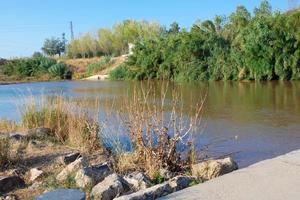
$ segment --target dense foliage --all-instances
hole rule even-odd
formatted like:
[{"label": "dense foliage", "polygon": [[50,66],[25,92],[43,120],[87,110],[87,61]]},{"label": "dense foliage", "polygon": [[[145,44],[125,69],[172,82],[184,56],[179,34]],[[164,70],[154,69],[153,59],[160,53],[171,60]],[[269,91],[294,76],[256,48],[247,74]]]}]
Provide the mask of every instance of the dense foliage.
[{"label": "dense foliage", "polygon": [[42,50],[46,55],[53,56],[57,55],[61,56],[65,51],[66,47],[66,43],[65,34],[62,34],[62,39],[54,37],[46,39],[44,42],[42,49]]},{"label": "dense foliage", "polygon": [[158,37],[161,32],[161,26],[156,23],[152,23],[144,21],[139,22],[139,21],[126,20],[117,24],[111,29],[107,28],[103,28],[99,29],[97,33],[88,33],[84,34],[78,38],[70,42],[67,49],[68,56],[74,58],[81,58],[92,57],[102,55],[112,55],[116,56],[128,53],[128,43],[134,43],[137,39],[144,38],[154,38]]},{"label": "dense foliage", "polygon": [[261,5],[255,9],[252,16],[245,7],[241,6],[237,7],[236,11],[228,17],[216,16],[213,20],[197,21],[190,30],[181,30],[177,23],[172,23],[170,30],[164,30],[155,37],[142,37],[135,41],[135,47],[132,54],[129,58],[125,65],[111,73],[111,79],[162,79],[183,80],[187,81],[192,80],[294,80],[300,80],[300,11],[293,11],[286,13],[272,12],[270,4],[266,1],[262,1]]},{"label": "dense foliage", "polygon": [[47,76],[49,78],[70,78],[71,75],[66,65],[62,63],[57,63],[57,61],[51,58],[45,57],[38,53],[35,53],[32,57],[28,58],[20,58],[9,60],[3,65],[2,65],[0,73],[1,73],[9,77],[25,78],[30,77],[38,78]]}]

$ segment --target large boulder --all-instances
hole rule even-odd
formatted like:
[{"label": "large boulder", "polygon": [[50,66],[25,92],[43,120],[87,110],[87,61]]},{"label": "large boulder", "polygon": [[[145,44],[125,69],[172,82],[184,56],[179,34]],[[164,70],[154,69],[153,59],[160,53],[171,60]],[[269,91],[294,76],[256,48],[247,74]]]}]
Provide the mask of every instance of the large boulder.
[{"label": "large boulder", "polygon": [[78,152],[74,152],[76,153],[71,153],[67,155],[61,156],[58,158],[59,163],[65,165],[67,165],[73,162],[77,159],[81,157],[82,157],[80,153]]},{"label": "large boulder", "polygon": [[195,180],[195,177],[185,176],[177,176],[161,184],[156,185],[146,189],[127,195],[122,196],[118,198],[115,199],[118,200],[141,200],[156,199],[158,198],[169,194],[185,188],[189,186],[191,182]]},{"label": "large boulder", "polygon": [[25,187],[25,183],[23,179],[16,175],[9,175],[11,176],[6,176],[0,177],[0,193],[4,193],[9,192],[15,189]]},{"label": "large boulder", "polygon": [[231,172],[238,169],[238,165],[237,164],[231,157],[227,157],[227,158],[215,160],[210,160],[196,164],[192,166],[192,175],[197,177],[203,181],[209,180],[217,177]]},{"label": "large boulder", "polygon": [[56,179],[59,181],[63,181],[67,180],[68,177],[72,175],[76,175],[74,174],[81,169],[82,169],[86,166],[86,162],[84,161],[82,157],[78,159],[68,165],[57,175]]},{"label": "large boulder", "polygon": [[59,189],[54,191],[48,192],[47,192],[35,198],[35,200],[71,200],[85,200],[85,193],[80,190],[74,189]]},{"label": "large boulder", "polygon": [[127,175],[123,177],[130,185],[134,191],[139,191],[137,190],[145,189],[151,186],[151,182],[149,178],[147,176],[140,172],[134,172],[132,173]]},{"label": "large boulder", "polygon": [[104,179],[104,180],[93,187],[91,194],[91,198],[95,200],[111,200],[121,195],[129,190],[129,188],[125,180],[121,177],[116,174],[112,174],[108,176]]},{"label": "large boulder", "polygon": [[79,187],[84,188],[88,186],[92,186],[103,180],[106,177],[112,172],[107,164],[103,164],[103,165],[88,167],[83,168],[78,171],[75,176],[76,185]]}]

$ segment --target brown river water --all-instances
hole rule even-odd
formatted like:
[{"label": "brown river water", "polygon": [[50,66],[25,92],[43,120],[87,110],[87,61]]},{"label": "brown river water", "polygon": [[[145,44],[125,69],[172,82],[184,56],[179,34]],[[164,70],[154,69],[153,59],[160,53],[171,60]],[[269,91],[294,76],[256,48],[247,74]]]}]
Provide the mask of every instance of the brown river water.
[{"label": "brown river water", "polygon": [[[196,135],[196,145],[197,149],[206,152],[207,155],[216,157],[229,154],[237,160],[240,167],[244,167],[259,161],[277,156],[300,148],[300,82],[216,82],[194,83],[168,83],[169,92],[173,89],[177,91],[181,96],[180,100],[186,109],[185,114],[198,103],[200,98],[207,93],[203,116],[204,129]],[[35,96],[38,98],[40,94],[52,96],[58,93],[73,97],[80,99],[91,98],[99,98],[104,101],[112,101],[119,102],[124,100],[127,96],[132,94],[134,86],[140,86],[142,83],[134,82],[115,82],[111,81],[91,82],[74,81],[70,82],[58,82],[36,83],[5,85],[0,85],[0,118],[4,118],[12,120],[20,120],[17,107],[20,102],[28,96]],[[164,84],[159,82],[149,84],[157,90]],[[167,93],[166,101],[171,100],[170,93]],[[118,109],[118,102],[112,109]]]}]

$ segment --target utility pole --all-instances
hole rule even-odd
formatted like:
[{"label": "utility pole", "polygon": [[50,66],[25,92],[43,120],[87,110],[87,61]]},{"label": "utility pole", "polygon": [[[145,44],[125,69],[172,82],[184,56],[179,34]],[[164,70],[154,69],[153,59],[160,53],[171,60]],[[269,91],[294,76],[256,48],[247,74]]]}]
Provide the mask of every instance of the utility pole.
[{"label": "utility pole", "polygon": [[72,21],[70,21],[70,27],[71,37],[71,41],[75,40],[74,39],[74,36],[73,25]]}]

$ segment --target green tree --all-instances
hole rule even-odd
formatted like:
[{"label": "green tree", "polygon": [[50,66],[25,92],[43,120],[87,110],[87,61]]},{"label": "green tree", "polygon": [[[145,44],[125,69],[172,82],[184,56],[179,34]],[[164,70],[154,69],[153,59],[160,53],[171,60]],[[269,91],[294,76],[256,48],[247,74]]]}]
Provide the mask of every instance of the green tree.
[{"label": "green tree", "polygon": [[62,34],[62,38],[54,38],[56,37],[49,38],[45,40],[43,45],[42,50],[46,55],[53,56],[58,55],[60,56],[65,52],[66,44],[65,34]]}]

